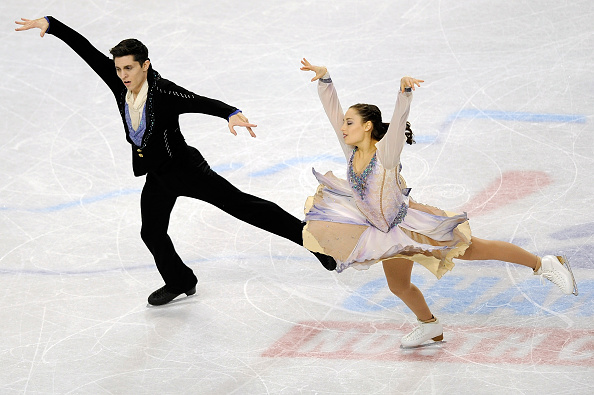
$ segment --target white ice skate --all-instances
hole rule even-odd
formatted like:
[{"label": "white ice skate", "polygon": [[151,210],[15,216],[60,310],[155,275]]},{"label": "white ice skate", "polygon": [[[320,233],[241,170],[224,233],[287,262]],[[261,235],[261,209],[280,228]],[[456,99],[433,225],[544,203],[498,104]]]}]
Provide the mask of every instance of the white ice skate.
[{"label": "white ice skate", "polygon": [[538,271],[534,272],[535,275],[540,275],[542,279],[548,279],[560,288],[564,294],[571,294],[578,295],[578,291],[576,282],[568,261],[565,257],[548,255],[541,258],[541,266]]},{"label": "white ice skate", "polygon": [[436,318],[435,322],[430,322],[426,323],[418,320],[419,324],[413,331],[406,335],[401,339],[401,343],[402,347],[408,348],[412,347],[416,347],[431,339],[431,340],[435,341],[439,341],[443,340],[443,328],[441,322]]}]

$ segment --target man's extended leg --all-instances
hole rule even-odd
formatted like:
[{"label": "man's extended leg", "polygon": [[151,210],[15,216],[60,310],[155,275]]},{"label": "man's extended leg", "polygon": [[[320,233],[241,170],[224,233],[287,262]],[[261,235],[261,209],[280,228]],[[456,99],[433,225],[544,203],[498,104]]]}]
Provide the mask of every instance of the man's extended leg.
[{"label": "man's extended leg", "polygon": [[[297,244],[303,246],[303,239],[302,232],[304,223],[290,214],[274,203],[258,197],[241,191],[215,172],[211,170],[205,160],[198,169],[198,173],[191,173],[186,175],[183,191],[184,195],[205,201],[217,207],[238,219],[257,227],[292,241]],[[333,258],[319,253],[313,253],[326,269],[333,270],[337,267]],[[196,167],[191,170],[196,171]]]}]

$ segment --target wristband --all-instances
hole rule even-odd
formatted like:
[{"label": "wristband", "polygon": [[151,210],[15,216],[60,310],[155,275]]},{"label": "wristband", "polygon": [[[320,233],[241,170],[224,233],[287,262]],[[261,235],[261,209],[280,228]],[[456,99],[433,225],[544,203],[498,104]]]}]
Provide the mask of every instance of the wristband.
[{"label": "wristband", "polygon": [[48,28],[45,33],[49,33],[49,32],[51,25],[49,18],[46,16],[44,16],[44,17],[50,26],[48,26]]},{"label": "wristband", "polygon": [[241,112],[241,110],[239,109],[237,109],[228,116],[228,120],[234,115],[235,115]]}]

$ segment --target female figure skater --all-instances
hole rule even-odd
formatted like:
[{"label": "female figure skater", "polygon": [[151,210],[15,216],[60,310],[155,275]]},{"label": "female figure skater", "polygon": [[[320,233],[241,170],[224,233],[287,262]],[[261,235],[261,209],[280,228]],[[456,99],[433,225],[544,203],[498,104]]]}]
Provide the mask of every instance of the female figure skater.
[{"label": "female figure skater", "polygon": [[[142,239],[152,254],[165,285],[149,295],[148,303],[152,305],[166,304],[183,293],[191,295],[196,292],[197,279],[193,272],[179,257],[167,232],[171,212],[178,197],[185,196],[199,199],[212,204],[238,219],[302,245],[302,222],[273,203],[242,192],[212,170],[198,150],[187,145],[180,130],[179,115],[185,113],[202,113],[227,119],[230,132],[236,136],[235,126],[246,127],[253,138],[253,125],[239,110],[220,101],[197,95],[161,77],[152,67],[146,46],[136,39],[124,40],[110,50],[113,60],[104,55],[79,33],[52,17],[46,17],[33,20],[23,19],[16,22],[20,26],[17,31],[39,28],[41,37],[47,33],[56,36],[72,48],[98,75],[107,85],[114,95],[121,115],[126,139],[131,146],[134,176],[147,176],[141,195]],[[318,253],[313,253],[327,269],[333,270],[336,264],[332,258]]]},{"label": "female figure skater", "polygon": [[306,201],[306,225],[303,230],[304,244],[310,250],[330,255],[336,259],[338,273],[349,267],[364,269],[381,260],[389,288],[416,314],[419,326],[401,339],[403,347],[415,347],[429,340],[439,341],[443,339],[442,323],[432,314],[421,292],[410,280],[413,261],[422,264],[439,278],[454,267],[453,258],[465,260],[485,260],[494,259],[519,264],[533,269],[534,273],[553,282],[566,294],[578,294],[574,278],[565,259],[553,256],[538,257],[511,243],[485,240],[472,236],[466,214],[451,214],[436,208],[415,202],[409,195],[410,191],[401,175],[400,155],[405,142],[413,144],[413,136],[407,121],[413,89],[425,81],[409,77],[403,77],[390,125],[383,123],[380,111],[375,105],[357,104],[343,112],[330,76],[325,67],[315,66],[303,58],[301,70],[316,72],[312,82],[318,80],[318,92],[325,111],[335,131],[348,163],[347,172],[348,181],[337,178],[330,171],[324,175],[313,171],[320,184],[315,195]]}]

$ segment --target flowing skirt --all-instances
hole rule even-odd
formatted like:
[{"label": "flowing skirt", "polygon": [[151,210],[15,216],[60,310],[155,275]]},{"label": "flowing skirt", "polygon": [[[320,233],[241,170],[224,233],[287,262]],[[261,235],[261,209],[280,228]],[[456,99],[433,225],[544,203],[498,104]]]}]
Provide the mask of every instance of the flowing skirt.
[{"label": "flowing skirt", "polygon": [[320,183],[315,195],[308,198],[305,205],[306,223],[303,232],[304,246],[311,251],[324,253],[333,257],[337,262],[337,272],[341,272],[349,267],[361,270],[367,269],[374,263],[393,258],[405,258],[416,262],[424,266],[438,278],[454,267],[452,259],[463,254],[471,242],[471,233],[466,214],[457,214],[449,213],[434,207],[418,203],[410,199],[407,212],[402,222],[392,227],[388,232],[384,232],[372,225],[358,208],[352,190],[347,181],[336,177],[330,172],[322,175],[313,171]]}]

